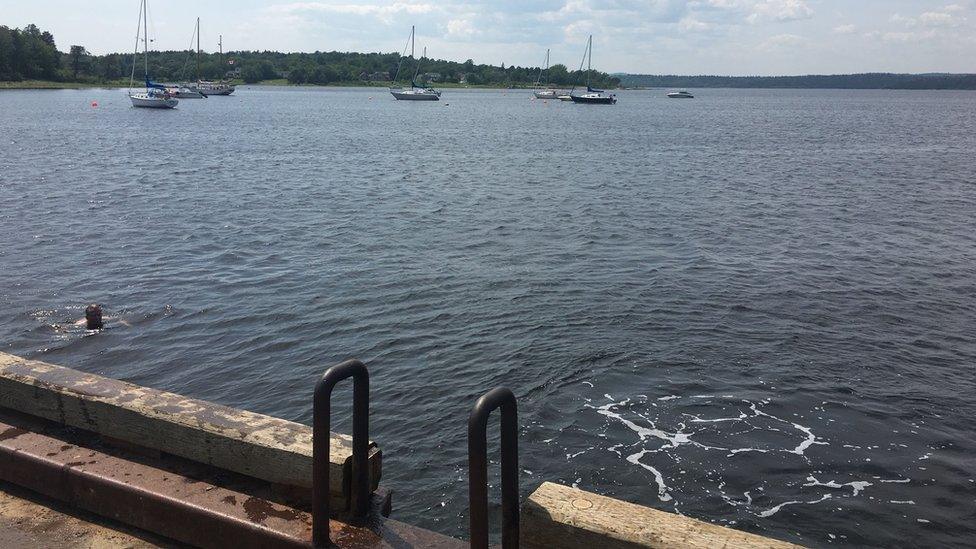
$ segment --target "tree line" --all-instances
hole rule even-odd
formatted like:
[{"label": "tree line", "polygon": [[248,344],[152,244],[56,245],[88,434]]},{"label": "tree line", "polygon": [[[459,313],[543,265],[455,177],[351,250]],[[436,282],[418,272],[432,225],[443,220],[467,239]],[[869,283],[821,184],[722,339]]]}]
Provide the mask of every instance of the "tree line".
[{"label": "tree line", "polygon": [[972,90],[976,89],[976,74],[912,74],[866,73],[864,74],[832,75],[779,76],[771,77],[749,76],[740,77],[724,76],[693,76],[622,74],[618,75],[623,86],[630,87],[693,88],[759,88],[854,89],[945,89]]},{"label": "tree line", "polygon": [[[285,78],[292,84],[322,84],[368,82],[390,82],[400,67],[399,83],[409,82],[416,72],[418,83],[445,83],[517,87],[530,86],[540,79],[541,67],[529,67],[477,64],[472,60],[461,62],[433,59],[400,58],[397,53],[317,52],[311,53],[284,53],[272,51],[236,51],[222,54],[185,51],[150,52],[150,76],[157,81],[172,81],[234,77],[249,83]],[[97,83],[117,81],[130,76],[134,59],[131,53],[92,55],[81,45],[72,45],[66,53],[58,52],[52,34],[29,24],[24,30],[0,26],[0,81],[17,81],[27,79]],[[557,64],[541,74],[541,80],[556,86],[582,85],[586,80],[585,71],[569,71],[565,65]],[[613,88],[619,86],[619,78],[593,70],[590,75],[591,86]],[[138,58],[136,70],[137,79],[142,77],[142,59]]]}]

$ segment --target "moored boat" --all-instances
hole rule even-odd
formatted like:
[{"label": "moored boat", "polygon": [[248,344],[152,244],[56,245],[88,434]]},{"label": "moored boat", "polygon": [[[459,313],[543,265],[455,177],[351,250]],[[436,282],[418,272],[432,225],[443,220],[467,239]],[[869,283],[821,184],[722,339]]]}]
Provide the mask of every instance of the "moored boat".
[{"label": "moored boat", "polygon": [[[436,90],[429,86],[417,86],[416,81],[422,59],[427,56],[425,47],[423,57],[418,61],[415,69],[415,73],[408,88],[402,86],[398,88],[393,86],[389,88],[390,93],[396,100],[415,101],[438,101],[441,95],[440,91]],[[415,27],[412,25],[410,36],[408,40],[411,48],[411,59],[414,55],[415,35]],[[399,76],[403,61],[406,49],[406,44],[404,50],[401,54],[393,81],[395,83]]]},{"label": "moored boat", "polygon": [[[134,54],[132,72],[130,76],[130,90],[128,94],[133,107],[146,108],[172,109],[178,105],[178,99],[172,96],[163,85],[152,82],[149,75],[148,32],[147,15],[148,9],[147,0],[141,0],[140,7],[140,29],[137,30],[136,49]],[[138,55],[138,45],[140,36],[142,36],[144,45],[144,66],[146,90],[142,92],[132,92],[131,88],[134,80],[135,68],[135,60]]]},{"label": "moored boat", "polygon": [[[539,99],[557,99],[561,93],[555,89],[549,88],[549,74],[550,50],[547,49],[544,68],[541,68],[535,84],[538,88],[540,86],[546,88],[544,89],[535,91],[534,96]],[[542,76],[544,72],[546,76],[545,83],[542,82]]]},{"label": "moored boat", "polygon": [[[608,93],[602,90],[595,89],[590,86],[592,51],[592,35],[590,35],[586,51],[584,53],[584,59],[587,59],[587,70],[586,93],[578,94],[574,94],[575,86],[570,93],[570,98],[574,103],[587,104],[600,104],[611,105],[617,102],[616,95]],[[582,70],[582,60],[581,62],[580,70]]]},{"label": "moored boat", "polygon": [[667,94],[667,98],[678,99],[693,99],[695,95],[693,95],[687,91],[677,91],[675,92],[671,92]]},{"label": "moored boat", "polygon": [[[216,95],[221,96],[228,96],[234,93],[236,89],[230,82],[223,80],[216,81],[202,80],[198,79],[197,83],[191,89],[200,93],[206,96]],[[223,59],[222,40],[222,35],[220,35],[218,43],[220,58],[220,66],[224,67]],[[199,34],[198,36],[198,53],[199,51]]]}]

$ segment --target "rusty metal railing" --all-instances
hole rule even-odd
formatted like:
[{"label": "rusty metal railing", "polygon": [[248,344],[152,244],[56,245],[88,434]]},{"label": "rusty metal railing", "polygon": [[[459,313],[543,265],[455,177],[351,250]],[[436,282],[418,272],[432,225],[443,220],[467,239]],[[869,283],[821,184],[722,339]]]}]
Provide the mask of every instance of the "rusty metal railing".
[{"label": "rusty metal railing", "polygon": [[513,394],[508,388],[496,388],[478,399],[471,411],[468,422],[470,545],[471,549],[489,549],[487,468],[488,464],[487,447],[487,424],[491,411],[501,407],[501,441],[502,529],[502,549],[519,549],[519,495],[518,478],[517,403]]},{"label": "rusty metal railing", "polygon": [[369,487],[369,471],[367,467],[369,395],[369,375],[366,366],[358,360],[349,360],[328,369],[316,385],[313,400],[313,547],[318,548],[331,547],[329,535],[330,507],[330,402],[332,392],[337,383],[353,376],[353,443],[351,499],[350,508],[350,522],[364,521],[368,513],[370,492]]}]

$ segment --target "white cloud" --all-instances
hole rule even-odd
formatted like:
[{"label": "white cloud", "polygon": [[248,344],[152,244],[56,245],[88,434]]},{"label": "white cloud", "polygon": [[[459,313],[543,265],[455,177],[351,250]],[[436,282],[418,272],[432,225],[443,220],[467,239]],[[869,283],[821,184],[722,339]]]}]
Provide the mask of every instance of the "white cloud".
[{"label": "white cloud", "polygon": [[752,7],[751,13],[746,18],[748,22],[753,23],[764,21],[791,21],[810,18],[814,13],[805,0],[758,0]]},{"label": "white cloud", "polygon": [[459,19],[453,19],[447,22],[447,33],[449,37],[468,38],[482,33],[477,29],[469,18],[461,18]]},{"label": "white cloud", "polygon": [[792,34],[779,34],[769,38],[760,45],[759,49],[766,51],[771,51],[787,49],[791,49],[803,44],[807,41],[804,38],[798,35]]},{"label": "white cloud", "polygon": [[845,25],[840,25],[833,28],[834,34],[846,35],[856,33],[857,29],[856,25],[850,24],[843,24]]},{"label": "white cloud", "polygon": [[689,16],[679,20],[678,27],[684,31],[704,31],[712,28],[709,24],[699,20],[694,17]]}]

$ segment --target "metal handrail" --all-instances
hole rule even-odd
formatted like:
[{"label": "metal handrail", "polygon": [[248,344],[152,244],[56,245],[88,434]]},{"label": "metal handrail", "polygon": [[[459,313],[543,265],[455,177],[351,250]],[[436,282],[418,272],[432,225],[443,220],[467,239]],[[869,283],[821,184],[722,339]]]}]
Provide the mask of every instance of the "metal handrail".
[{"label": "metal handrail", "polygon": [[353,376],[353,436],[352,477],[350,517],[353,521],[365,519],[368,512],[369,498],[369,479],[367,466],[369,395],[369,375],[366,366],[358,360],[349,360],[328,369],[316,384],[313,400],[313,546],[317,548],[330,547],[329,531],[330,513],[330,427],[331,395],[336,383]]},{"label": "metal handrail", "polygon": [[513,394],[508,388],[496,388],[479,398],[471,411],[468,422],[469,490],[470,547],[474,549],[489,549],[487,467],[487,423],[492,410],[501,407],[501,473],[502,495],[502,549],[519,549],[519,493],[518,478],[517,403]]}]

